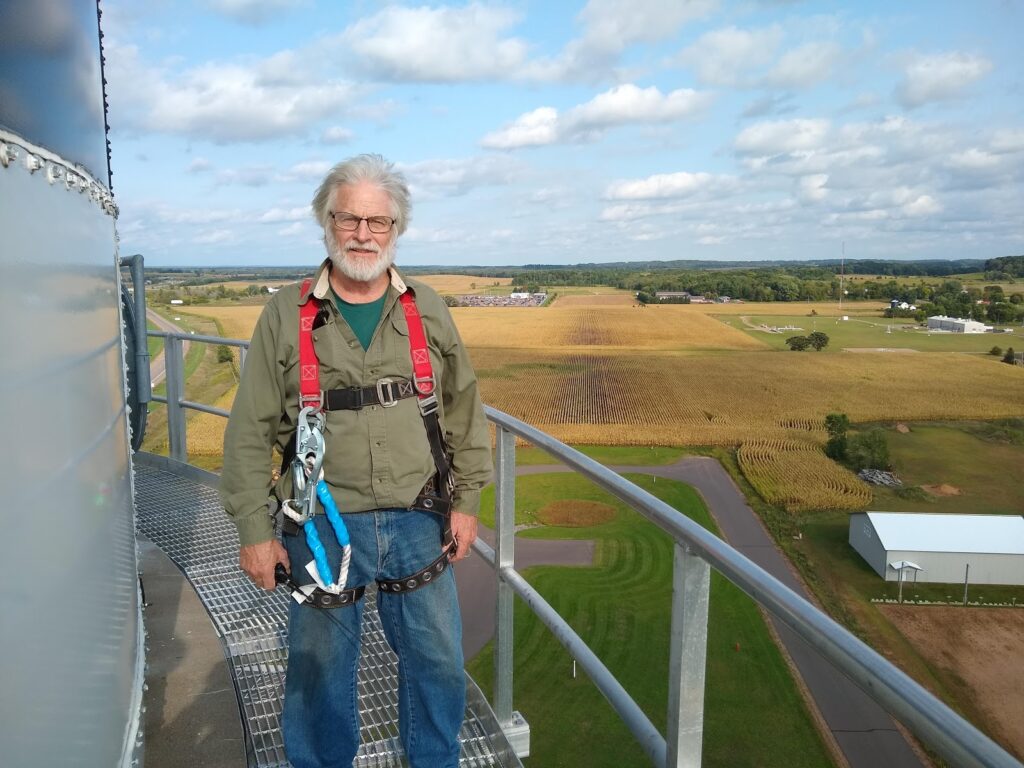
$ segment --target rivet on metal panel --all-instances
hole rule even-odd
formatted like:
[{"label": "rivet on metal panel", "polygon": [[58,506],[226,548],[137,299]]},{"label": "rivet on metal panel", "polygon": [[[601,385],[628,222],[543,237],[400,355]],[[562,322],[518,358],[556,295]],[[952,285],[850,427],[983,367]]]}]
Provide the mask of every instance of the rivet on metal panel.
[{"label": "rivet on metal panel", "polygon": [[44,160],[37,155],[30,153],[26,153],[24,162],[26,167],[31,174],[43,167]]},{"label": "rivet on metal panel", "polygon": [[19,154],[19,147],[5,143],[0,143],[0,163],[6,168],[13,162],[16,160]]},{"label": "rivet on metal panel", "polygon": [[48,181],[52,184],[63,179],[65,171],[64,167],[54,162],[47,163],[46,173]]}]

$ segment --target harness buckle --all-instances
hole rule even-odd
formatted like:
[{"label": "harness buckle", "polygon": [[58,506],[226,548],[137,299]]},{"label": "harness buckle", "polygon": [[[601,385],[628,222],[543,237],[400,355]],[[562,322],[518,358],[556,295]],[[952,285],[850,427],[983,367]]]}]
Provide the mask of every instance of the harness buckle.
[{"label": "harness buckle", "polygon": [[385,377],[378,380],[376,384],[376,388],[379,402],[382,407],[387,408],[395,406],[398,402],[398,396],[395,390],[396,381],[390,377]]},{"label": "harness buckle", "polygon": [[417,375],[414,373],[412,380],[413,386],[418,394],[423,395],[432,395],[435,389],[435,383],[433,375]]},{"label": "harness buckle", "polygon": [[322,390],[316,394],[304,395],[300,394],[299,399],[299,404],[300,410],[306,409],[307,407],[317,411],[322,410],[322,405],[325,400],[324,391]]},{"label": "harness buckle", "polygon": [[438,402],[435,395],[432,394],[426,397],[419,397],[417,400],[420,412],[422,417],[430,416],[438,411]]}]

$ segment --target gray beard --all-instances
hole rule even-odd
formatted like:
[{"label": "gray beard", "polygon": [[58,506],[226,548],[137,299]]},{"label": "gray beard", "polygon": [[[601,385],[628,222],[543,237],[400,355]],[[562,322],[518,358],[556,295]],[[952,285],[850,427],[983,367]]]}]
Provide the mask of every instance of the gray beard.
[{"label": "gray beard", "polygon": [[394,263],[396,244],[394,240],[379,251],[375,260],[370,261],[350,259],[347,254],[338,244],[332,233],[327,233],[325,240],[329,257],[333,266],[342,274],[352,280],[362,283],[372,282],[382,275]]}]

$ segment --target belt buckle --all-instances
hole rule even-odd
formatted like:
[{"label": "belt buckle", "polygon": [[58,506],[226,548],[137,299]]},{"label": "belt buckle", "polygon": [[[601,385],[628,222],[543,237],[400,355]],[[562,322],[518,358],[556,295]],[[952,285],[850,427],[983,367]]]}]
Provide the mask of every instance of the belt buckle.
[{"label": "belt buckle", "polygon": [[398,403],[398,397],[393,386],[396,382],[394,378],[385,377],[378,380],[376,384],[376,388],[379,402],[382,407],[387,408],[392,407]]}]

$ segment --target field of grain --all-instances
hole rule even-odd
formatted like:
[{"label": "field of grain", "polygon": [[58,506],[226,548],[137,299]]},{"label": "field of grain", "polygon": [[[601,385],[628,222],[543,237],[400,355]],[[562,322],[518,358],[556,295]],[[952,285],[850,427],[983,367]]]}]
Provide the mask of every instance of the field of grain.
[{"label": "field of grain", "polygon": [[793,512],[824,509],[849,510],[861,509],[871,501],[872,493],[868,486],[853,474],[826,457],[819,446],[811,442],[796,440],[752,440],[742,444],[737,452],[738,463],[748,481],[767,502]]},{"label": "field of grain", "polygon": [[809,322],[811,317],[834,318],[841,316],[860,317],[866,316],[881,317],[883,311],[889,307],[888,302],[865,301],[844,301],[841,306],[838,302],[738,302],[682,305],[664,305],[655,308],[660,310],[681,307],[691,311],[716,315],[795,315],[806,316]]},{"label": "field of grain", "polygon": [[633,293],[589,294],[563,294],[559,292],[558,296],[550,306],[560,308],[573,307],[619,307],[636,305],[637,301]]},{"label": "field of grain", "polygon": [[250,340],[263,306],[249,305],[214,306],[208,305],[175,307],[175,313],[211,318],[217,321],[224,337],[235,339]]},{"label": "field of grain", "polygon": [[680,352],[765,349],[764,344],[738,329],[731,328],[702,313],[689,312],[685,306],[670,306],[647,309],[641,306],[553,306],[545,308],[455,308],[453,314],[465,344],[471,349],[482,347],[552,350],[606,350]]},{"label": "field of grain", "polygon": [[947,354],[921,352],[898,360],[881,352],[852,355],[776,352],[687,355],[574,352],[566,353],[476,347],[470,349],[486,403],[548,431],[566,442],[605,444],[692,445],[737,445],[752,439],[800,439],[824,442],[823,417],[832,411],[845,411],[854,422],[1012,417],[1024,412],[1024,370],[984,358],[957,356],[954,364]]}]

